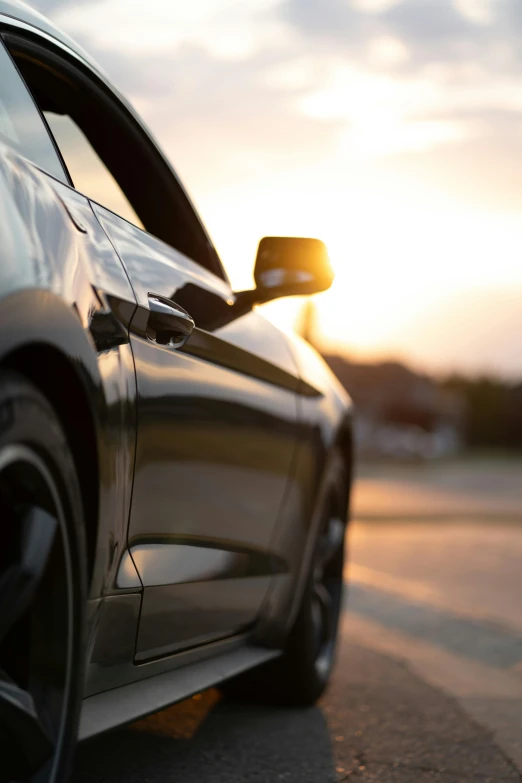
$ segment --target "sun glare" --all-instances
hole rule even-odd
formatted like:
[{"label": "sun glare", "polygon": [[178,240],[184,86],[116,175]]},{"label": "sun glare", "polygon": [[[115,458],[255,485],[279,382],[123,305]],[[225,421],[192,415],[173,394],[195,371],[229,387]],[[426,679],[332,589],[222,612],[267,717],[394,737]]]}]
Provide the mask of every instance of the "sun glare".
[{"label": "sun glare", "polygon": [[[459,294],[468,298],[493,286],[522,287],[522,266],[514,249],[522,243],[522,228],[517,218],[478,211],[437,194],[426,192],[410,192],[397,186],[393,195],[388,191],[378,195],[374,189],[330,193],[329,198],[313,199],[305,192],[280,193],[269,201],[260,192],[245,193],[243,212],[235,209],[234,229],[230,231],[230,213],[225,199],[205,204],[211,232],[215,237],[236,290],[250,286],[257,239],[266,234],[313,235],[323,239],[328,246],[336,277],[331,289],[315,298],[318,317],[318,338],[326,347],[366,358],[401,353],[401,344],[415,345],[415,324],[433,312],[443,322],[445,304]],[[264,314],[285,328],[292,328],[303,300],[285,299],[262,307]],[[423,353],[419,337],[418,354]]]}]

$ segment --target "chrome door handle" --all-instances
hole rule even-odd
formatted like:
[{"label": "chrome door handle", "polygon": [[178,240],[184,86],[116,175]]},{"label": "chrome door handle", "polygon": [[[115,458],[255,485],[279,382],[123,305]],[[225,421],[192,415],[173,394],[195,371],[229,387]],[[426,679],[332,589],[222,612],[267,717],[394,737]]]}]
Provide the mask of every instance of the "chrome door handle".
[{"label": "chrome door handle", "polygon": [[149,340],[158,344],[174,348],[178,348],[184,345],[194,330],[195,322],[187,311],[179,305],[169,299],[155,294],[148,293],[149,312],[146,333]]}]

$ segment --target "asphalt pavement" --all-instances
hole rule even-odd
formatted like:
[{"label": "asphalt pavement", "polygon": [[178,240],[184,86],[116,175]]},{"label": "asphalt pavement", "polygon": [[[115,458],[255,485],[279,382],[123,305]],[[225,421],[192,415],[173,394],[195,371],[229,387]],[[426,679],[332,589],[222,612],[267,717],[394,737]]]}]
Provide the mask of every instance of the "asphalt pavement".
[{"label": "asphalt pavement", "polygon": [[[348,544],[350,556],[338,659],[329,690],[316,707],[304,710],[284,710],[227,703],[213,689],[131,726],[91,740],[79,749],[72,783],[162,783],[168,781],[327,783],[346,780],[377,781],[388,783],[522,781],[522,518],[516,517],[520,475],[513,462],[494,476],[483,462],[478,466],[448,466],[429,471],[372,469],[361,477],[354,501],[354,520]],[[478,494],[487,513],[473,517]]]}]

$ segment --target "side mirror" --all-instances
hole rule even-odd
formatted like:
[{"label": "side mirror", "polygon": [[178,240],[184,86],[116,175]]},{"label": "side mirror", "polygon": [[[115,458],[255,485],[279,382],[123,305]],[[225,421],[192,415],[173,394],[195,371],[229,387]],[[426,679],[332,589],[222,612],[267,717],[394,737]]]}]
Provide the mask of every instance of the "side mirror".
[{"label": "side mirror", "polygon": [[259,243],[254,272],[256,287],[252,294],[255,301],[259,303],[286,296],[314,294],[328,289],[332,284],[334,277],[325,244],[319,239],[286,237],[265,237]]}]

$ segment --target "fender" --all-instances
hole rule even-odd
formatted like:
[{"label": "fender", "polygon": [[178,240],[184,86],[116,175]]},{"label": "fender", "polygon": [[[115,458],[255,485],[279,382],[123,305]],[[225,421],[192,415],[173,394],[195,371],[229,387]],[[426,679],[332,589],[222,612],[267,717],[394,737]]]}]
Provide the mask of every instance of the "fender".
[{"label": "fender", "polygon": [[[125,552],[134,463],[136,378],[126,324],[136,306],[135,297],[123,267],[85,197],[41,171],[8,147],[0,144],[0,199],[2,206],[0,217],[0,289],[4,295],[0,302],[0,362],[13,361],[13,356],[29,355],[29,363],[46,350],[61,358],[64,367],[78,379],[95,436],[98,467],[97,508],[99,518],[86,521],[99,529],[94,556],[95,569],[91,579],[90,599],[118,591],[115,581],[118,565]],[[71,420],[76,416],[65,384],[56,383],[51,389],[47,364],[41,360],[40,373],[23,368],[42,388],[57,408],[65,406]],[[69,435],[70,442],[78,437],[73,428]]]},{"label": "fender", "polygon": [[96,349],[92,340],[88,336],[76,310],[68,305],[56,294],[49,290],[23,289],[0,299],[0,363],[3,363],[8,355],[29,345],[37,344],[51,346],[69,360],[80,378],[90,399],[96,399],[103,388],[97,362]]},{"label": "fender", "polygon": [[[90,599],[113,593],[120,592],[114,582],[120,559],[125,556],[128,513],[126,497],[130,492],[134,453],[134,416],[124,414],[134,400],[134,371],[129,344],[122,344],[98,353],[93,337],[81,322],[76,308],[68,306],[58,295],[46,290],[26,289],[9,295],[0,300],[0,365],[12,365],[13,358],[27,354],[33,362],[40,355],[48,356],[51,351],[72,369],[81,387],[96,441],[97,463],[90,468],[98,473],[98,520],[86,520],[97,532],[94,562],[95,566],[90,585]],[[63,408],[76,405],[69,389],[61,389],[59,416],[64,416]],[[100,301],[93,290],[90,310],[92,322],[100,311]],[[26,367],[27,373],[31,377],[31,367]]]},{"label": "fender", "polygon": [[309,571],[326,497],[334,487],[346,503],[346,519],[351,484],[353,405],[348,395],[319,354],[301,338],[285,334],[288,346],[293,356],[303,390],[298,390],[299,423],[294,461],[287,491],[276,527],[271,549],[275,554],[284,553],[289,565],[288,572],[273,576],[269,594],[261,613],[259,626],[256,630],[256,638],[262,643],[276,647],[281,646],[296,617]]}]

